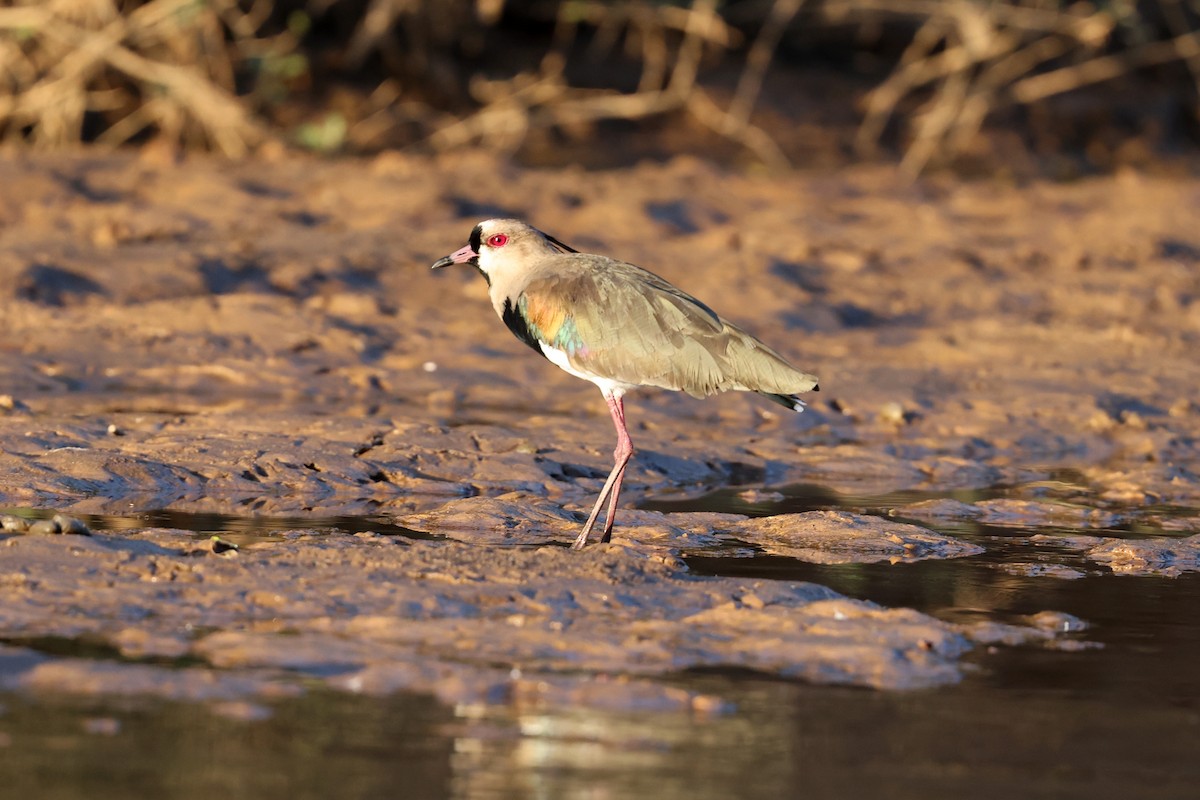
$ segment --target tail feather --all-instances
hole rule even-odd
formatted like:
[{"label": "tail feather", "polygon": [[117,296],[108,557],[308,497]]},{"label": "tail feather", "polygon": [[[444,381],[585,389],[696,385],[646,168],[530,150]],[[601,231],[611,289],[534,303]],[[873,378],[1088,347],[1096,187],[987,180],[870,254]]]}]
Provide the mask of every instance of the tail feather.
[{"label": "tail feather", "polygon": [[[758,393],[772,401],[799,413],[803,412],[807,404],[798,396],[794,394],[787,394],[763,392]],[[819,385],[813,387],[811,391],[819,391]]]},{"label": "tail feather", "polygon": [[802,411],[804,406],[798,395],[803,392],[819,391],[817,378],[794,367],[777,352],[746,332],[729,323],[725,323],[725,331],[729,337],[728,354],[723,364],[725,375],[735,383],[733,387],[757,392],[782,405],[797,411]]}]

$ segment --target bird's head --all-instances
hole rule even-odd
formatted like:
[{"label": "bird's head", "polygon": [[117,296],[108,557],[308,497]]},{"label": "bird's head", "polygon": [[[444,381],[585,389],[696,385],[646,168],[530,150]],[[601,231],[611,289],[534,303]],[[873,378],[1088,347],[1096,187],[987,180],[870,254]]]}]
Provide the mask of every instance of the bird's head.
[{"label": "bird's head", "polygon": [[468,244],[457,251],[436,261],[431,268],[437,269],[454,264],[469,263],[476,267],[490,283],[493,276],[499,273],[515,274],[527,268],[548,254],[577,251],[522,221],[514,219],[490,219],[476,225],[470,235]]}]

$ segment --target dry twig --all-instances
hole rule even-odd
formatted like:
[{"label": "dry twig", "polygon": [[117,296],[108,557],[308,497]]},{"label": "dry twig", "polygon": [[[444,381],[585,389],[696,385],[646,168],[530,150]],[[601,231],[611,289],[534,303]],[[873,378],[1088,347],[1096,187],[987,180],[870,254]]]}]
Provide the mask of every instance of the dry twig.
[{"label": "dry twig", "polygon": [[[592,2],[571,3],[560,8],[555,50],[544,59],[538,75],[520,75],[510,81],[476,82],[472,93],[485,104],[480,110],[435,132],[428,141],[438,150],[477,141],[515,148],[532,128],[569,127],[609,119],[633,120],[683,111],[722,136],[740,143],[772,167],[787,166],[787,158],[766,132],[750,124],[749,117],[761,89],[761,83],[784,30],[798,11],[804,0],[774,0],[771,12],[753,45],[729,110],[722,110],[696,82],[706,46],[724,52],[738,43],[741,36],[719,16],[717,0],[694,0],[689,7],[649,6],[639,2],[615,4]],[[595,24],[600,48],[611,48],[624,28],[639,42],[643,68],[636,91],[629,93],[576,89],[567,84],[564,74],[565,52],[574,41],[579,23]],[[673,33],[681,37],[674,49],[668,43]]]},{"label": "dry twig", "polygon": [[[337,136],[324,136],[322,147],[369,146],[396,139],[400,129],[439,150],[475,143],[511,151],[537,129],[587,130],[599,121],[685,115],[747,149],[771,167],[786,166],[788,158],[765,131],[751,123],[767,72],[788,35],[829,24],[913,32],[892,73],[868,94],[855,144],[869,153],[898,122],[906,134],[901,166],[912,175],[964,149],[998,108],[1026,105],[1155,65],[1179,62],[1189,70],[1187,89],[1200,98],[1200,0],[1145,0],[1141,3],[1052,2],[1041,0],[776,0],[723,5],[719,0],[367,0],[305,0],[305,13],[351,22],[340,56],[347,69],[361,71],[381,65],[392,73],[349,120],[337,113]],[[246,77],[269,78],[286,97],[286,75],[308,74],[300,48],[303,30],[269,33],[287,7],[278,0],[10,0],[0,11],[0,137],[53,148],[80,141],[86,129],[101,144],[115,146],[148,133],[178,145],[207,147],[232,156],[244,153],[272,135],[256,113],[264,94],[247,88]],[[538,65],[505,79],[464,78],[462,54],[505,14],[541,14],[551,8],[555,33]],[[580,51],[586,31],[596,55],[624,48],[639,70],[631,90],[581,88],[567,77],[568,57]],[[724,109],[700,80],[702,67],[744,51],[744,63],[730,102]],[[448,119],[433,108],[450,106],[466,87],[479,108],[463,118]],[[745,51],[736,16],[754,35]],[[1150,8],[1159,27],[1147,22]]]},{"label": "dry twig", "polygon": [[0,51],[0,70],[9,74],[11,93],[0,98],[0,129],[8,138],[25,137],[39,146],[58,147],[81,140],[87,112],[107,112],[105,116],[119,115],[96,137],[99,144],[118,145],[150,128],[176,143],[199,142],[227,155],[239,156],[269,135],[234,94],[234,64],[224,45],[227,28],[236,36],[254,37],[263,20],[262,9],[242,14],[234,0],[214,0],[200,6],[190,0],[154,0],[125,12],[111,0],[55,0],[0,9],[0,30],[7,37]]},{"label": "dry twig", "polygon": [[[827,0],[822,10],[830,19],[893,17],[916,22],[916,32],[894,72],[867,97],[866,112],[855,142],[861,151],[872,151],[880,140],[889,120],[900,115],[903,102],[926,93],[928,100],[910,117],[910,135],[901,164],[913,176],[933,161],[960,152],[982,126],[988,115],[1009,104],[1031,104],[1091,84],[1110,80],[1144,67],[1179,60],[1191,69],[1196,90],[1200,95],[1200,32],[1192,30],[1177,0],[1161,0],[1176,33],[1175,38],[1137,44],[1110,54],[1101,51],[1111,46],[1120,20],[1114,7],[1052,4],[948,2],[929,0]],[[1042,73],[1037,71],[1064,60],[1074,62]]]}]

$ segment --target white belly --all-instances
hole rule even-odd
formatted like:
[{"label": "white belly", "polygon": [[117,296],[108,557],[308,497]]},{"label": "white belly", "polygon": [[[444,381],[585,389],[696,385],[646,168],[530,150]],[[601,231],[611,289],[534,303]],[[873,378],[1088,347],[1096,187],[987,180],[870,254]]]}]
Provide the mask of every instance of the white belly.
[{"label": "white belly", "polygon": [[543,342],[539,345],[547,359],[568,373],[572,375],[594,383],[605,396],[621,397],[627,390],[635,388],[636,384],[629,384],[598,376],[579,370],[570,363],[566,352],[549,346]]}]

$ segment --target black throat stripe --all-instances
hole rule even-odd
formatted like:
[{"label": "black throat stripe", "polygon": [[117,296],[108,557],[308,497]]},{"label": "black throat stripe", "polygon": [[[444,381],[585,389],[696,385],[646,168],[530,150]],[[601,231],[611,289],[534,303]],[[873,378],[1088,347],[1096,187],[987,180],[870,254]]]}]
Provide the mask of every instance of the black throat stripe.
[{"label": "black throat stripe", "polygon": [[514,306],[510,298],[506,298],[504,302],[502,320],[511,332],[519,339],[540,355],[545,356],[539,341],[530,328],[525,320]]}]

